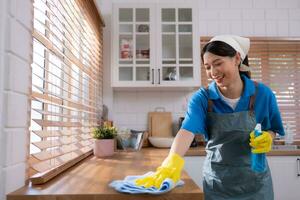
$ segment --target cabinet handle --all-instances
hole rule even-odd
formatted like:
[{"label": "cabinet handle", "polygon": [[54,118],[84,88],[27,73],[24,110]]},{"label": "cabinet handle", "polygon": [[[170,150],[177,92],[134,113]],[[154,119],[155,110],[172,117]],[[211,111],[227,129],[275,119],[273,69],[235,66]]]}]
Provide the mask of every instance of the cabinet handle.
[{"label": "cabinet handle", "polygon": [[154,69],[152,69],[152,84],[154,84]]},{"label": "cabinet handle", "polygon": [[297,175],[299,178],[300,174],[300,158],[297,158]]},{"label": "cabinet handle", "polygon": [[160,84],[160,69],[158,69],[158,84]]}]

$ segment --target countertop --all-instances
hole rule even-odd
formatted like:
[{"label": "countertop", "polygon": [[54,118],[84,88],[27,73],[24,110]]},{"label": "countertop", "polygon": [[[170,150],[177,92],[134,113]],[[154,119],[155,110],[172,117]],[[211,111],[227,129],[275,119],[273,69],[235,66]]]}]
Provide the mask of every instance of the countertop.
[{"label": "countertop", "polygon": [[156,196],[152,195],[133,195],[118,193],[107,185],[113,180],[123,179],[126,175],[138,175],[143,174],[148,171],[155,170],[157,166],[159,166],[168,153],[169,149],[163,149],[147,148],[137,152],[118,152],[111,158],[102,159],[91,156],[85,159],[65,172],[55,178],[44,184],[35,186],[27,185],[7,195],[7,200],[58,200],[70,200],[68,199],[77,200],[136,200],[140,199],[171,200],[183,199],[188,200],[196,199],[201,200],[204,198],[202,189],[198,187],[185,171],[182,173],[182,179],[185,183],[184,187],[179,187],[174,189],[168,193]]},{"label": "countertop", "polygon": [[[193,199],[203,200],[203,190],[197,186],[184,170],[181,178],[185,181],[184,187],[177,188],[166,194],[157,196],[149,195],[131,195],[118,193],[107,185],[113,180],[123,179],[126,175],[139,175],[152,170],[159,166],[168,153],[170,149],[145,148],[138,152],[116,152],[113,157],[102,159],[90,156],[57,177],[42,185],[27,185],[7,195],[7,200],[47,200],[49,199],[70,200],[68,199],[77,200],[85,199],[83,200],[108,200],[120,200],[157,199],[169,200],[184,199],[186,200]],[[300,150],[273,150],[266,155],[270,156],[300,156]],[[191,148],[187,151],[186,156],[206,156],[204,145],[199,147]]]},{"label": "countertop", "polygon": [[[267,156],[300,156],[300,149],[296,149],[298,150],[271,150],[268,154],[267,152]],[[199,147],[190,148],[185,155],[186,156],[204,156],[206,155],[205,148],[204,146],[197,146]]]}]

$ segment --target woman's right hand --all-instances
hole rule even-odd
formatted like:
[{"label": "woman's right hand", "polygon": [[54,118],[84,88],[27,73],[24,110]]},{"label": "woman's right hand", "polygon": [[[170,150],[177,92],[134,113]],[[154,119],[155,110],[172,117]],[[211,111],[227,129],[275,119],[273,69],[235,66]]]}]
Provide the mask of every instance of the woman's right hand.
[{"label": "woman's right hand", "polygon": [[151,175],[141,178],[136,180],[136,185],[139,186],[143,186],[147,188],[152,187],[159,189],[162,183],[166,178],[170,178],[174,183],[175,184],[179,181],[181,176],[181,172],[184,166],[184,160],[182,157],[175,153],[170,153],[169,155],[164,161],[161,166],[157,168],[156,172]]}]

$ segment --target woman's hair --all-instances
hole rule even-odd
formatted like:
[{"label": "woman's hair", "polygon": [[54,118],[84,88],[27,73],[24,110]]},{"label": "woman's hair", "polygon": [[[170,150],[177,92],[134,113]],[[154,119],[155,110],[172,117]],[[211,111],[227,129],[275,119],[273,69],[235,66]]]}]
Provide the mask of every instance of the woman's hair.
[{"label": "woman's hair", "polygon": [[[215,55],[221,56],[224,57],[231,57],[231,58],[235,56],[237,52],[236,50],[226,43],[221,41],[213,41],[208,43],[202,48],[201,55],[201,59],[203,64],[204,62],[203,57],[206,52],[209,52]],[[240,75],[242,75],[242,74],[248,77],[249,78],[251,78],[251,72],[249,71],[245,72],[239,71]],[[249,66],[248,61],[248,57],[247,55],[243,61],[243,64]]]}]

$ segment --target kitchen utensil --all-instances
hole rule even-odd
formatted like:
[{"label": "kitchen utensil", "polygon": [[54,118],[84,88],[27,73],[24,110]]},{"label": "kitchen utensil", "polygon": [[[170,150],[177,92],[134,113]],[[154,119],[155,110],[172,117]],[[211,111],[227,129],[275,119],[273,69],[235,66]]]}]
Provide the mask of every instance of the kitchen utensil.
[{"label": "kitchen utensil", "polygon": [[150,137],[148,138],[150,142],[154,147],[161,148],[170,148],[173,142],[174,138],[174,137],[167,138],[165,137]]},{"label": "kitchen utensil", "polygon": [[173,137],[172,132],[172,117],[171,112],[150,112],[149,111],[148,116],[149,135],[149,136],[156,137]]},{"label": "kitchen utensil", "polygon": [[138,32],[149,32],[149,26],[144,24],[142,24],[138,26]]}]

